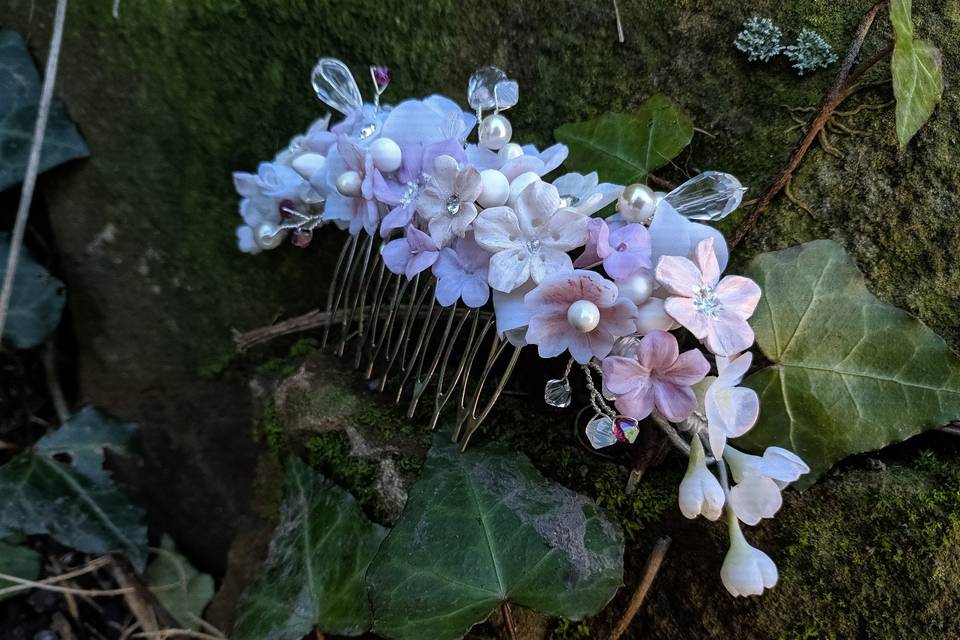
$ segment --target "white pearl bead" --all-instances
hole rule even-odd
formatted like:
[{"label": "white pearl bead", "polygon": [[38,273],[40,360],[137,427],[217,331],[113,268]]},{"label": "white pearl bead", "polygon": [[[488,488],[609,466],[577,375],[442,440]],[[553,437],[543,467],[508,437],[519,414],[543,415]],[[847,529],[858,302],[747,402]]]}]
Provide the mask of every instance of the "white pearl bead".
[{"label": "white pearl bead", "polygon": [[294,158],[292,162],[292,166],[305,180],[309,180],[314,174],[325,166],[326,159],[323,155],[314,153],[304,153]]},{"label": "white pearl bead", "polygon": [[510,183],[509,198],[508,202],[511,206],[515,206],[520,194],[528,185],[542,179],[534,172],[530,171],[519,175]]},{"label": "white pearl bead", "polygon": [[508,119],[502,115],[498,114],[491,114],[483,119],[480,125],[479,134],[480,145],[488,149],[495,151],[500,149],[509,142],[512,136],[512,126]]},{"label": "white pearl bead", "polygon": [[520,144],[510,142],[501,148],[498,153],[499,159],[501,163],[505,163],[513,159],[520,157],[524,155],[524,151]]},{"label": "white pearl bead", "polygon": [[643,184],[635,183],[625,187],[618,200],[617,208],[622,217],[628,222],[641,223],[651,218],[656,210],[657,200],[653,190]]},{"label": "white pearl bead", "polygon": [[600,319],[600,310],[594,303],[588,300],[579,300],[570,305],[567,312],[567,320],[571,326],[581,332],[586,333],[594,330],[599,325]]},{"label": "white pearl bead", "polygon": [[254,239],[256,243],[261,249],[269,250],[277,247],[286,239],[287,231],[278,229],[277,225],[267,222],[263,222],[254,230]]},{"label": "white pearl bead", "polygon": [[346,197],[355,197],[360,194],[362,184],[362,180],[358,172],[349,170],[337,177],[336,183],[336,187],[339,193]]},{"label": "white pearl bead", "polygon": [[653,284],[652,277],[645,273],[641,272],[633,275],[624,280],[617,283],[619,295],[633,302],[637,305],[641,305],[649,299],[653,289]]},{"label": "white pearl bead", "polygon": [[666,313],[663,300],[659,298],[650,298],[643,304],[638,307],[638,314],[636,322],[638,334],[645,335],[655,330],[669,331],[676,326],[673,318]]},{"label": "white pearl bead", "polygon": [[381,171],[387,173],[395,171],[401,166],[402,154],[400,147],[393,139],[381,137],[372,142],[368,150],[372,156],[374,166]]},{"label": "white pearl bead", "polygon": [[504,174],[498,170],[494,169],[487,169],[480,173],[482,189],[477,201],[483,208],[499,206],[506,203],[510,194],[510,183]]}]

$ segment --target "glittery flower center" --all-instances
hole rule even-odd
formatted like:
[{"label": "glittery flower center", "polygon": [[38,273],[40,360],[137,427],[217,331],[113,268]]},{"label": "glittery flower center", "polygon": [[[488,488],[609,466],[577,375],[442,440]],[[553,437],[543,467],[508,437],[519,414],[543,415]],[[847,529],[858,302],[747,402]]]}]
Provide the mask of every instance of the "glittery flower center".
[{"label": "glittery flower center", "polygon": [[540,251],[541,245],[541,241],[538,239],[533,239],[525,242],[524,245],[527,250],[530,254],[535,254]]},{"label": "glittery flower center", "polygon": [[446,201],[446,208],[448,215],[452,216],[456,216],[460,212],[461,208],[461,201],[458,195],[454,194],[449,196]]},{"label": "glittery flower center", "polygon": [[696,310],[712,318],[716,318],[718,313],[722,307],[721,303],[713,288],[703,285],[698,287],[694,291],[694,299],[693,303]]}]

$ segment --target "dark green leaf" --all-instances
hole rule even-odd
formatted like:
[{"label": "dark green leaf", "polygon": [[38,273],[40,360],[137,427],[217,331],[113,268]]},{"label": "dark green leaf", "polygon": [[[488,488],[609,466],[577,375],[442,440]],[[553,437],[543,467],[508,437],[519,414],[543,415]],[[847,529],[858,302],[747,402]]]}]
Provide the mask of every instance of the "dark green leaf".
[{"label": "dark green leaf", "polygon": [[861,274],[839,244],[822,240],[756,257],[745,273],[759,283],[764,295],[752,320],[759,346],[773,364],[750,376],[746,381],[761,397],[761,413],[758,425],[739,442],[756,450],[772,444],[792,449],[806,461],[813,471],[800,482],[806,486],[846,455],[877,449],[960,417],[960,362],[940,337],[914,317],[877,299],[866,288]]},{"label": "dark green leaf", "polygon": [[160,602],[178,621],[183,628],[199,630],[203,612],[214,596],[214,582],[211,576],[199,572],[178,552],[172,539],[165,535],[155,559],[148,565],[143,577]]},{"label": "dark green leaf", "polygon": [[570,151],[566,164],[569,169],[583,173],[597,172],[602,180],[625,185],[644,180],[648,173],[667,164],[689,144],[693,134],[693,126],[689,116],[675,103],[664,95],[655,95],[645,101],[636,112],[631,114],[609,113],[589,121],[562,125],[555,132],[556,139],[569,147]]},{"label": "dark green leaf", "polygon": [[[28,156],[35,126],[41,90],[41,80],[21,36],[12,31],[0,31],[0,191],[22,181],[25,175]],[[40,168],[41,172],[73,159],[87,157],[89,152],[83,139],[68,117],[62,104],[56,98],[52,104],[41,153]]]},{"label": "dark green leaf", "polygon": [[364,573],[386,533],[386,529],[366,519],[353,497],[299,461],[293,460],[286,470],[286,495],[279,524],[270,545],[269,556],[256,581],[247,589],[238,605],[238,616],[232,636],[233,640],[299,640],[315,627],[325,632],[338,635],[359,635],[370,627],[370,611],[364,588]]},{"label": "dark green leaf", "polygon": [[[14,279],[14,285],[3,336],[18,348],[30,348],[41,344],[56,328],[59,323],[65,301],[64,285],[33,259],[25,249],[19,253],[18,265]],[[0,281],[5,273],[10,249],[10,236],[6,233],[0,233]]]},{"label": "dark green leaf", "polygon": [[911,0],[892,0],[890,7],[891,20],[894,27],[895,42],[891,65],[894,93],[896,101],[896,128],[898,140],[901,147],[905,146],[930,117],[941,98],[943,90],[942,58],[938,49],[928,42],[914,38],[911,11]]},{"label": "dark green leaf", "polygon": [[84,552],[98,554],[114,551],[123,551],[138,570],[142,570],[146,557],[146,528],[143,523],[143,512],[135,506],[112,483],[98,484],[77,473],[69,466],[29,451],[20,454],[0,468],[0,533],[0,537],[15,534],[48,534],[63,544]]},{"label": "dark green leaf", "polygon": [[110,482],[103,467],[104,457],[104,449],[108,448],[118,454],[126,454],[137,427],[136,423],[123,422],[89,405],[70,418],[58,429],[40,439],[34,446],[34,451],[40,455],[57,459],[72,466],[77,473],[97,483]]},{"label": "dark green leaf", "polygon": [[607,604],[622,583],[623,537],[620,527],[588,499],[544,478],[525,456],[498,445],[475,447],[462,454],[449,440],[449,434],[436,435],[422,475],[412,489],[403,516],[383,544],[368,573],[367,581],[374,612],[374,631],[389,638],[445,640],[462,637],[471,626],[484,620],[500,603],[508,601],[555,616],[577,619],[597,612]]},{"label": "dark green leaf", "polygon": [[[0,540],[0,573],[27,580],[36,580],[40,577],[42,568],[42,556],[31,548],[12,544]],[[0,590],[17,585],[15,583],[0,579]],[[17,594],[13,593],[8,595],[0,595],[0,601]]]}]

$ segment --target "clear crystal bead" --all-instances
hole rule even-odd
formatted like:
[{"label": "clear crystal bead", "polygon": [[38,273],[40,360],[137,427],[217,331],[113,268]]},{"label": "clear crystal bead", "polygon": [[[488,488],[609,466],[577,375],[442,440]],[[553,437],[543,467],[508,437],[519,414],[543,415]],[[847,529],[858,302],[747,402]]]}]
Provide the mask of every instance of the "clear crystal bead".
[{"label": "clear crystal bead", "polygon": [[544,399],[547,405],[559,408],[565,408],[570,405],[572,396],[572,389],[569,380],[566,378],[548,380],[545,386],[544,395]]},{"label": "clear crystal bead", "polygon": [[461,206],[461,202],[460,198],[456,195],[452,195],[447,198],[446,203],[446,207],[447,213],[451,216],[455,216],[460,212]]},{"label": "clear crystal bead", "polygon": [[348,67],[339,60],[331,58],[321,58],[314,67],[311,77],[312,85],[319,99],[327,105],[345,115],[361,109],[363,104],[361,95],[357,84]]},{"label": "clear crystal bead", "polygon": [[718,221],[729,215],[740,205],[745,189],[736,177],[726,173],[714,171],[706,171],[683,183],[665,196],[665,200],[682,215],[691,220]]},{"label": "clear crystal bead", "polygon": [[468,82],[468,103],[475,110],[481,109],[486,110],[496,108],[498,84],[508,79],[505,72],[495,66],[486,66],[473,73]]},{"label": "clear crystal bead", "polygon": [[574,195],[567,194],[560,197],[560,208],[564,208],[573,207],[579,204],[580,198]]},{"label": "clear crystal bead", "polygon": [[613,432],[618,441],[631,444],[634,443],[639,434],[638,421],[633,418],[625,416],[617,416],[614,422],[613,428]]},{"label": "clear crystal bead", "polygon": [[585,428],[585,433],[587,438],[595,449],[599,449],[614,445],[618,442],[617,438],[613,432],[614,422],[611,418],[605,415],[597,415],[588,422]]},{"label": "clear crystal bead", "polygon": [[516,105],[519,100],[519,86],[517,82],[512,80],[503,80],[496,84],[494,90],[495,107],[499,110],[505,110]]},{"label": "clear crystal bead", "polygon": [[361,127],[359,131],[358,136],[360,140],[364,140],[375,134],[377,131],[377,125],[374,121]]},{"label": "clear crystal bead", "polygon": [[533,239],[525,242],[525,246],[527,250],[530,254],[536,254],[540,249],[541,245],[541,241],[538,239]]}]

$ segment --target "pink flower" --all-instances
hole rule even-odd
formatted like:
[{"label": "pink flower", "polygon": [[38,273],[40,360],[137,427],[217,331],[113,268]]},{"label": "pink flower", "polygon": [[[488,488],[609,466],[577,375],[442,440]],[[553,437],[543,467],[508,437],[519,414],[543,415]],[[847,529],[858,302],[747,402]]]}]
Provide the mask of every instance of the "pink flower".
[{"label": "pink flower", "polygon": [[710,385],[706,392],[704,401],[708,427],[709,439],[713,455],[718,458],[722,455],[727,439],[743,435],[753,427],[759,415],[759,398],[754,390],[737,386],[749,368],[752,361],[752,354],[748,352],[733,358],[717,357],[719,375]]},{"label": "pink flower", "polygon": [[433,266],[433,273],[438,279],[436,287],[436,299],[442,306],[447,307],[456,303],[458,299],[462,299],[465,305],[472,308],[482,307],[488,301],[490,289],[487,280],[490,255],[477,244],[470,233],[463,238],[456,240],[453,246],[442,249],[437,260]]},{"label": "pink flower", "polygon": [[714,238],[708,238],[699,242],[696,248],[696,264],[684,256],[662,256],[656,268],[656,278],[671,294],[664,303],[667,313],[699,339],[705,340],[707,347],[717,355],[730,356],[746,350],[754,342],[754,332],[746,321],[752,314],[761,296],[759,285],[747,278],[738,276],[727,276],[720,280],[720,270],[714,248]]},{"label": "pink flower", "polygon": [[[364,150],[352,142],[344,135],[339,136],[335,153],[327,160],[330,164],[327,174],[330,189],[322,219],[338,221],[349,225],[349,232],[354,235],[358,234],[362,228],[370,235],[375,234],[379,220],[379,213],[373,185],[374,171],[372,156]],[[361,181],[360,191],[354,196],[348,197],[338,192],[336,186],[336,178],[347,171],[357,172]]]},{"label": "pink flower", "polygon": [[573,265],[579,268],[589,268],[602,261],[607,275],[616,280],[623,280],[640,270],[652,268],[650,257],[651,247],[649,233],[642,224],[630,224],[611,230],[602,218],[591,218],[588,224],[589,237],[586,248]]},{"label": "pink flower", "polygon": [[704,378],[709,370],[709,364],[700,351],[694,349],[680,354],[675,336],[664,331],[653,331],[642,338],[633,357],[611,356],[604,359],[602,365],[604,386],[617,397],[615,404],[619,412],[639,420],[647,417],[655,408],[670,421],[679,422],[690,416],[696,408],[697,402],[692,386]]},{"label": "pink flower", "polygon": [[619,299],[616,285],[593,271],[576,270],[571,272],[550,275],[543,279],[538,286],[525,296],[525,305],[531,312],[526,338],[527,343],[538,345],[538,352],[541,358],[555,357],[568,350],[573,358],[582,365],[588,363],[592,357],[603,358],[609,354],[616,338],[634,333],[636,308],[629,300]]},{"label": "pink flower", "polygon": [[417,210],[428,223],[430,234],[439,246],[447,245],[454,237],[463,237],[479,212],[474,202],[480,194],[482,186],[479,172],[473,165],[460,170],[457,160],[447,155],[440,155],[434,161],[431,183],[424,189],[418,201]]},{"label": "pink flower", "polygon": [[406,236],[390,241],[382,246],[381,253],[385,265],[393,274],[404,274],[410,279],[430,267],[437,261],[439,254],[439,248],[430,236],[411,225],[407,227]]}]

